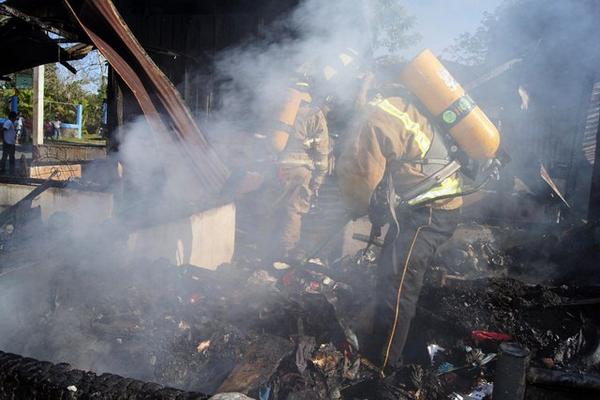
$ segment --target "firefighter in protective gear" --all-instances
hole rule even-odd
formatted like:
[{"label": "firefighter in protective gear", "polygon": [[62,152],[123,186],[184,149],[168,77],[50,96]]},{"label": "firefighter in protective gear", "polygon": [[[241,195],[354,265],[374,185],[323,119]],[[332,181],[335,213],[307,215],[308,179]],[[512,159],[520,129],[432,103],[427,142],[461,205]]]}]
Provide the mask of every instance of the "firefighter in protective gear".
[{"label": "firefighter in protective gear", "polygon": [[[377,307],[373,330],[372,357],[383,369],[401,364],[403,351],[422,285],[425,272],[430,265],[437,247],[450,238],[456,226],[462,201],[460,178],[455,174],[445,179],[439,184],[409,201],[409,205],[394,209],[395,219],[391,222],[378,263],[377,292]],[[358,217],[368,213],[371,197],[379,184],[385,181],[400,195],[430,175],[431,165],[448,159],[448,146],[426,113],[414,99],[404,95],[386,97],[378,96],[365,106],[337,163],[336,169],[339,185],[346,204],[353,216]],[[439,196],[448,196],[444,200],[428,201]]]},{"label": "firefighter in protective gear", "polygon": [[276,178],[270,188],[270,202],[266,205],[272,208],[272,216],[271,249],[267,250],[273,259],[286,260],[299,260],[304,256],[299,244],[302,228],[302,218],[310,209],[311,199],[315,196],[327,173],[330,148],[328,130],[325,115],[321,109],[310,104],[304,102],[300,107],[293,126],[289,133],[289,137],[282,152],[277,155],[276,170]]}]

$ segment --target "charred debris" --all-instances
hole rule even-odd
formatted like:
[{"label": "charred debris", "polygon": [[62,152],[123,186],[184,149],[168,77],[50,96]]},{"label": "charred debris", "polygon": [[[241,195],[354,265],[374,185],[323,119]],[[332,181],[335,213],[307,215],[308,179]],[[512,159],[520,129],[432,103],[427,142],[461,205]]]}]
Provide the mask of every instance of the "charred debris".
[{"label": "charred debris", "polygon": [[[328,266],[314,262],[279,270],[253,257],[242,258],[211,272],[196,267],[175,268],[164,261],[139,260],[126,265],[99,265],[93,259],[83,260],[85,267],[48,261],[48,265],[2,271],[3,288],[17,285],[24,288],[12,306],[11,329],[2,333],[11,353],[0,355],[0,378],[6,398],[23,398],[19,393],[36,393],[31,398],[208,398],[184,392],[242,392],[254,399],[490,399],[496,383],[513,390],[526,388],[526,399],[596,399],[599,387],[600,335],[597,308],[600,290],[593,282],[571,279],[557,264],[552,275],[539,272],[550,271],[551,257],[538,254],[544,265],[531,264],[533,243],[508,245],[515,235],[526,234],[518,228],[464,225],[440,252],[422,293],[405,354],[405,366],[382,377],[378,369],[361,356],[361,348],[368,346],[370,319],[373,316],[374,260],[360,253],[340,259]],[[78,371],[66,364],[39,363],[13,354],[25,354],[39,360],[68,363],[77,368],[127,376],[129,378]],[[521,366],[520,377],[511,361]]]}]

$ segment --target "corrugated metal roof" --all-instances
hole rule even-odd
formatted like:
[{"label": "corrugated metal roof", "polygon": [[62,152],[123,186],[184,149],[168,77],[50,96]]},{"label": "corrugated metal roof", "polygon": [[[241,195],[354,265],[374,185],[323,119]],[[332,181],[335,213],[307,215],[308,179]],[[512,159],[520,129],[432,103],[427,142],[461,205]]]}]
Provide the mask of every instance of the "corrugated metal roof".
[{"label": "corrugated metal roof", "polygon": [[585,123],[582,144],[582,149],[585,159],[593,165],[595,160],[597,135],[600,124],[600,80],[593,85],[593,87]]}]

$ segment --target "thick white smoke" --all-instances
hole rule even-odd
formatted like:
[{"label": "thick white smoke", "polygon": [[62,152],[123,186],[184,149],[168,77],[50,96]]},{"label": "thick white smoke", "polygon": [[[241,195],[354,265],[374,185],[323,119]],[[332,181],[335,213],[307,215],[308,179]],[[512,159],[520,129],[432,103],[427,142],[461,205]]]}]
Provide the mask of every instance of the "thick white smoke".
[{"label": "thick white smoke", "polygon": [[[32,267],[26,272],[0,277],[0,349],[58,362],[67,361],[79,368],[113,372],[115,367],[133,376],[143,375],[134,365],[116,365],[117,361],[93,360],[88,349],[103,352],[102,343],[87,336],[86,321],[80,321],[66,310],[60,315],[62,325],[53,331],[32,333],[25,330],[42,319],[57,318],[51,311],[64,300],[53,296],[54,279],[64,273],[78,275],[71,280],[91,299],[102,294],[104,289],[95,283],[95,279],[105,282],[111,278],[103,270],[112,271],[115,265],[125,268],[132,259],[145,258],[146,254],[133,254],[126,249],[127,233],[135,226],[146,223],[151,219],[167,219],[180,215],[199,198],[193,187],[194,178],[166,133],[152,132],[144,121],[138,121],[122,128],[118,157],[125,170],[125,185],[118,183],[109,189],[115,196],[114,217],[101,220],[87,218],[98,214],[95,203],[81,202],[68,211],[70,222],[63,222],[61,230],[40,230],[39,235],[27,239],[20,246],[31,249]],[[371,2],[358,0],[305,0],[276,22],[262,29],[259,37],[218,54],[215,61],[216,75],[223,84],[219,89],[220,105],[202,129],[209,134],[212,143],[230,166],[241,163],[240,158],[252,161],[262,156],[261,142],[253,138],[274,120],[273,110],[288,85],[300,76],[303,70],[313,70],[338,57],[339,52],[350,47],[367,60],[372,51]],[[584,8],[573,11],[565,0],[551,5],[558,24],[548,24],[547,30],[552,37],[575,37],[580,45],[576,50],[581,54],[598,54],[582,26],[590,27]],[[355,87],[343,85],[333,88],[332,94],[341,99],[353,101]],[[551,45],[533,66],[542,71],[544,62],[553,63]],[[145,310],[144,318],[151,319],[159,304],[151,303]],[[31,333],[36,346],[25,345],[18,339]],[[576,69],[579,63],[575,54],[566,65],[570,69]],[[508,47],[518,44],[509,38],[495,38]],[[161,294],[161,283],[151,282],[151,292]],[[522,56],[522,51],[510,51],[502,54],[507,57]],[[567,104],[572,98],[569,92],[560,103]],[[503,63],[506,59],[499,56],[489,58]],[[533,92],[531,100],[534,104],[540,96]],[[536,3],[543,8],[548,3],[540,0]],[[514,96],[518,99],[516,90],[521,82],[516,82]],[[49,308],[39,306],[46,303],[55,304]],[[45,264],[58,263],[52,269]],[[585,58],[587,67],[593,63]],[[44,309],[47,313],[31,312]],[[39,343],[51,343],[49,348]]]},{"label": "thick white smoke", "polygon": [[[67,300],[54,293],[57,280],[67,283],[90,301],[103,296],[115,268],[126,268],[132,260],[145,258],[146,254],[132,254],[126,245],[129,231],[154,220],[168,220],[200,205],[191,203],[200,199],[194,188],[194,179],[167,132],[153,132],[145,121],[141,120],[121,128],[119,152],[115,155],[125,170],[123,181],[117,180],[107,191],[114,194],[112,215],[99,215],[96,202],[84,200],[75,204],[55,221],[53,229],[45,227],[19,245],[30,249],[31,268],[0,277],[1,310],[0,349],[56,362],[70,362],[76,368],[126,373],[131,376],[144,376],[134,365],[118,365],[119,361],[94,358],[98,354],[114,350],[113,346],[89,336],[89,321],[102,316],[87,316],[82,321],[76,312],[61,307]],[[369,54],[370,37],[366,24],[364,2],[357,0],[330,1],[306,0],[280,20],[262,30],[262,38],[227,50],[217,56],[215,63],[217,74],[226,82],[220,89],[221,103],[209,125],[203,127],[209,134],[217,150],[233,164],[237,155],[236,150],[247,152],[243,145],[273,119],[272,110],[291,80],[298,78],[300,66],[317,66],[328,60],[335,59],[341,50],[351,47],[361,54]],[[40,325],[40,321],[50,327],[48,331],[32,332],[27,330]],[[151,319],[156,305],[149,304],[142,318]],[[336,94],[342,98],[352,96],[342,86]],[[153,293],[160,293],[163,288],[158,285],[149,289]],[[251,152],[244,157],[251,159],[258,155]],[[22,339],[30,334],[30,340]]]}]

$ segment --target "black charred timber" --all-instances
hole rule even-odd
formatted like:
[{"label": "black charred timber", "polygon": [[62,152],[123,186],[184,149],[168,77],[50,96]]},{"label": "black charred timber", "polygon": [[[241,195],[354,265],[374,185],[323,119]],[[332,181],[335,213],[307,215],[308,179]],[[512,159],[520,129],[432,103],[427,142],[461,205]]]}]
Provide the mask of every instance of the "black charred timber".
[{"label": "black charred timber", "polygon": [[526,383],[527,373],[530,356],[530,351],[525,347],[517,343],[512,343],[509,342],[500,344],[500,355],[496,365],[495,377],[493,393],[494,400],[520,400],[524,399],[526,388]]},{"label": "black charred timber", "polygon": [[[4,225],[9,219],[12,214],[22,205],[38,196],[49,188],[53,185],[53,177],[58,174],[58,171],[54,171],[43,183],[35,188],[28,194],[23,198],[16,203],[5,210],[0,214],[0,226]],[[61,186],[64,186],[65,184],[61,182]]]},{"label": "black charred timber", "polygon": [[0,351],[0,400],[42,400],[87,399],[92,398],[102,400],[116,399],[181,400],[207,400],[209,396],[192,392],[188,392],[166,387],[153,383],[148,383],[111,374],[96,375],[95,373],[72,369],[67,363],[54,364]]},{"label": "black charred timber", "polygon": [[541,386],[549,386],[600,392],[600,377],[593,375],[581,373],[566,372],[540,368],[532,368],[529,369],[527,376],[528,383]]}]

